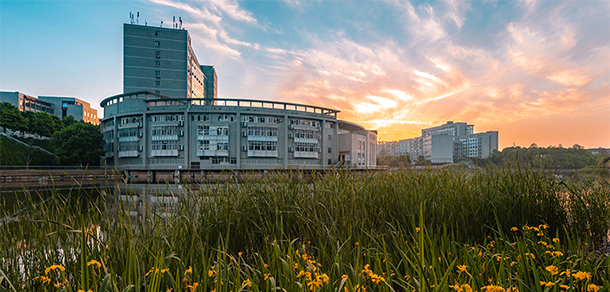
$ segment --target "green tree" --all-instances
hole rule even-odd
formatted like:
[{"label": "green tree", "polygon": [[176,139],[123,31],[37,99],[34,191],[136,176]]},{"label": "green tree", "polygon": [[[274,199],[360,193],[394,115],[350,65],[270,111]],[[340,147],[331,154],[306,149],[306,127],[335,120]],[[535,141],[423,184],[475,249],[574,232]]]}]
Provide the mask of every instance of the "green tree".
[{"label": "green tree", "polygon": [[100,157],[104,152],[103,148],[104,144],[103,136],[99,130],[99,127],[89,124],[77,122],[56,133],[52,136],[51,142],[54,146],[57,163],[61,165],[92,165],[97,166],[100,162]]},{"label": "green tree", "polygon": [[18,108],[7,102],[2,102],[4,103],[0,103],[0,126],[10,129],[15,130],[23,131],[28,129],[28,121],[21,113]]},{"label": "green tree", "polygon": [[75,120],[73,116],[67,116],[62,119],[62,121],[63,127],[66,128],[78,122],[79,121]]}]

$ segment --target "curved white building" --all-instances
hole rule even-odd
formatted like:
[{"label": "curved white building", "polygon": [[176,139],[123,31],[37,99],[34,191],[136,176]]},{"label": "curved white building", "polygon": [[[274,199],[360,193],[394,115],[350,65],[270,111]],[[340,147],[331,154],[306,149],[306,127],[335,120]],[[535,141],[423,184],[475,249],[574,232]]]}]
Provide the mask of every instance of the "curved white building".
[{"label": "curved white building", "polygon": [[[375,155],[376,133],[354,124],[337,120],[337,110],[308,105],[270,101],[237,99],[218,99],[216,89],[217,79],[214,66],[200,66],[190,44],[190,37],[187,30],[151,27],[139,25],[124,24],[124,94],[109,97],[100,102],[105,112],[100,126],[106,142],[106,153],[103,159],[106,166],[128,170],[179,170],[266,169],[285,168],[322,169],[340,164],[364,168],[375,165]],[[340,149],[340,141],[344,141],[347,145]],[[346,125],[340,131],[340,125]]]}]

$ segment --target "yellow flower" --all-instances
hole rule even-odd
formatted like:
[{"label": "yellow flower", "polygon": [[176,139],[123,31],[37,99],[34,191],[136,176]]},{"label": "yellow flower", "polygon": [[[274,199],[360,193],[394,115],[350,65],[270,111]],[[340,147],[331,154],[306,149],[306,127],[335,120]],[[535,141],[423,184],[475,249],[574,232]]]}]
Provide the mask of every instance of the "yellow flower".
[{"label": "yellow flower", "polygon": [[268,268],[268,264],[264,264],[264,268]]},{"label": "yellow flower", "polygon": [[348,275],[342,275],[342,279],[347,279],[348,277]]},{"label": "yellow flower", "polygon": [[355,242],[355,246],[358,246],[359,244],[359,242]]},{"label": "yellow flower", "polygon": [[186,289],[190,292],[191,292],[195,291],[198,286],[198,282],[197,284],[196,282],[191,285],[188,285],[184,288]]},{"label": "yellow flower", "polygon": [[466,265],[458,265],[457,268],[459,273],[463,272],[467,272],[467,270],[468,266]]},{"label": "yellow flower", "polygon": [[570,288],[568,287],[570,286],[563,284],[559,286],[561,287],[559,288],[566,289],[566,290]]},{"label": "yellow flower", "polygon": [[192,268],[190,265],[189,268],[184,272],[184,276],[186,276],[187,272],[188,273],[192,274]]},{"label": "yellow flower", "polygon": [[538,232],[537,235],[537,236],[541,237],[544,236],[544,233],[542,232]]},{"label": "yellow flower", "polygon": [[590,279],[591,277],[590,273],[579,271],[573,275],[576,278],[580,280],[584,280],[586,277],[586,279]]},{"label": "yellow flower", "polygon": [[519,230],[517,229],[519,228],[513,227],[512,226],[511,231],[515,232]]},{"label": "yellow flower", "polygon": [[87,265],[88,266],[94,265],[98,268],[102,267],[101,266],[101,263],[95,260],[92,260],[88,262]]},{"label": "yellow flower", "polygon": [[214,269],[210,269],[208,272],[208,277],[211,277],[215,275],[216,271]]},{"label": "yellow flower", "polygon": [[596,292],[600,289],[597,285],[593,284],[589,284],[587,287],[587,291],[590,292]]},{"label": "yellow flower", "polygon": [[560,241],[559,238],[554,238],[551,240],[555,243],[558,243]]},{"label": "yellow flower", "polygon": [[421,228],[417,227],[415,228],[416,232],[419,232],[421,230],[419,229]]},{"label": "yellow flower", "polygon": [[238,256],[241,257],[243,253],[244,252],[238,252]]},{"label": "yellow flower", "polygon": [[45,275],[46,275],[52,270],[58,269],[62,272],[66,271],[65,270],[65,268],[63,266],[59,265],[53,265],[45,269]]},{"label": "yellow flower", "polygon": [[270,273],[266,273],[265,275],[264,273],[264,281],[268,280],[268,279],[270,275]]},{"label": "yellow flower", "polygon": [[468,284],[462,284],[461,287],[462,288],[464,292],[472,292],[472,289],[470,285]]},{"label": "yellow flower", "polygon": [[540,281],[540,285],[543,286],[550,287],[554,285],[556,283],[550,282],[548,282]]},{"label": "yellow flower", "polygon": [[488,292],[500,292],[504,291],[504,288],[500,286],[490,285],[480,288],[483,290],[486,290]]},{"label": "yellow flower", "polygon": [[161,269],[161,272],[162,274],[170,270],[168,269],[170,268],[165,268],[167,269]]},{"label": "yellow flower", "polygon": [[510,264],[511,267],[517,264],[518,263],[514,261],[513,260]]},{"label": "yellow flower", "polygon": [[251,283],[250,279],[247,279],[243,281],[241,287],[242,285],[242,287],[247,285],[249,287],[253,286],[252,285],[252,281]]},{"label": "yellow flower", "polygon": [[297,274],[297,278],[299,278],[305,275],[305,274],[304,270],[303,270],[299,271],[299,273]]},{"label": "yellow flower", "polygon": [[563,253],[559,251],[554,251],[556,252],[552,252],[553,257],[554,256],[556,256],[560,257],[564,255]]},{"label": "yellow flower", "polygon": [[298,269],[298,263],[294,263],[294,269]]},{"label": "yellow flower", "polygon": [[557,267],[552,265],[551,266],[547,266],[546,269],[548,271],[553,275],[555,275],[559,273],[559,271]]}]

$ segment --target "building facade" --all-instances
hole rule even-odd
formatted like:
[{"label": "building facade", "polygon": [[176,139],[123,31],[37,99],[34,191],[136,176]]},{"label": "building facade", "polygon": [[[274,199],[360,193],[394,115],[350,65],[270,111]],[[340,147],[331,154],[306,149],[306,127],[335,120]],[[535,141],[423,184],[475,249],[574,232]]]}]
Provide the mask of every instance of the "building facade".
[{"label": "building facade", "polygon": [[452,163],[457,160],[475,158],[485,158],[490,156],[494,150],[498,150],[498,131],[490,131],[483,133],[474,133],[474,125],[460,122],[456,123],[449,121],[447,123],[440,126],[430,128],[422,129],[422,136],[410,139],[406,139],[394,142],[397,145],[389,144],[386,148],[395,148],[399,149],[388,153],[396,152],[400,155],[408,155],[413,160],[417,160],[420,156],[432,163]]},{"label": "building facade", "polygon": [[339,121],[338,157],[337,160],[340,165],[358,168],[376,167],[377,150],[376,148],[377,142],[377,132],[375,131],[367,130],[363,127],[354,123],[343,121]]},{"label": "building facade", "polygon": [[337,115],[339,111],[315,106],[271,101],[217,98],[217,75],[213,66],[199,64],[190,44],[190,36],[186,30],[174,28],[160,28],[129,24],[124,24],[124,93],[106,98],[101,103],[105,113],[100,126],[106,142],[106,152],[103,160],[106,166],[128,170],[172,170],[274,169],[280,168],[321,169],[346,164],[364,168],[376,165],[376,132],[368,131],[359,125],[338,120]]},{"label": "building facade", "polygon": [[260,169],[293,168],[320,169],[337,164],[337,142],[339,138],[337,114],[335,110],[305,105],[257,100],[221,99],[171,98],[149,92],[134,92],[107,98],[101,102],[105,115],[100,128],[106,140],[106,154],[104,159],[107,166],[130,169],[207,169],[211,170],[232,169]]},{"label": "building facade", "polygon": [[123,78],[124,82],[123,93],[143,91],[150,91],[165,96],[176,98],[214,98],[218,95],[215,93],[216,75],[214,66],[201,66],[198,61],[191,46],[191,39],[187,31],[183,29],[165,28],[128,24],[124,24],[124,45],[123,49],[124,59]]},{"label": "building facade", "polygon": [[91,108],[88,102],[72,97],[40,96],[38,98],[18,92],[0,92],[0,102],[8,102],[19,108],[20,111],[44,112],[55,115],[63,119],[65,116],[73,116],[75,120],[98,125],[100,124],[96,109]]},{"label": "building facade", "polygon": [[43,96],[39,96],[38,99],[46,102],[52,105],[54,110],[54,114],[63,119],[68,116],[73,116],[75,120],[84,122],[96,125],[100,124],[96,109],[91,108],[89,103],[80,99],[73,97],[44,96]]}]

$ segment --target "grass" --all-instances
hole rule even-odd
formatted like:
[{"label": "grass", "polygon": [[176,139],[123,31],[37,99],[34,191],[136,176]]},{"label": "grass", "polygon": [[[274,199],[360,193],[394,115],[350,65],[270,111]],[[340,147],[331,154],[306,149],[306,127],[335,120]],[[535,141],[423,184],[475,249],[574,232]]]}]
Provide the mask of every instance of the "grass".
[{"label": "grass", "polygon": [[279,173],[275,177],[237,184],[211,185],[183,196],[170,217],[161,217],[150,209],[142,218],[133,220],[128,214],[129,206],[118,204],[113,196],[101,197],[94,201],[82,197],[74,201],[59,194],[21,215],[18,222],[0,227],[0,291],[159,291],[305,291],[469,291],[517,291],[602,291],[610,289],[610,258],[595,257],[592,251],[606,240],[610,224],[609,185],[595,180],[559,180],[542,172],[527,168],[506,168],[466,173],[455,169],[361,174],[341,171],[309,176],[304,173]]}]

